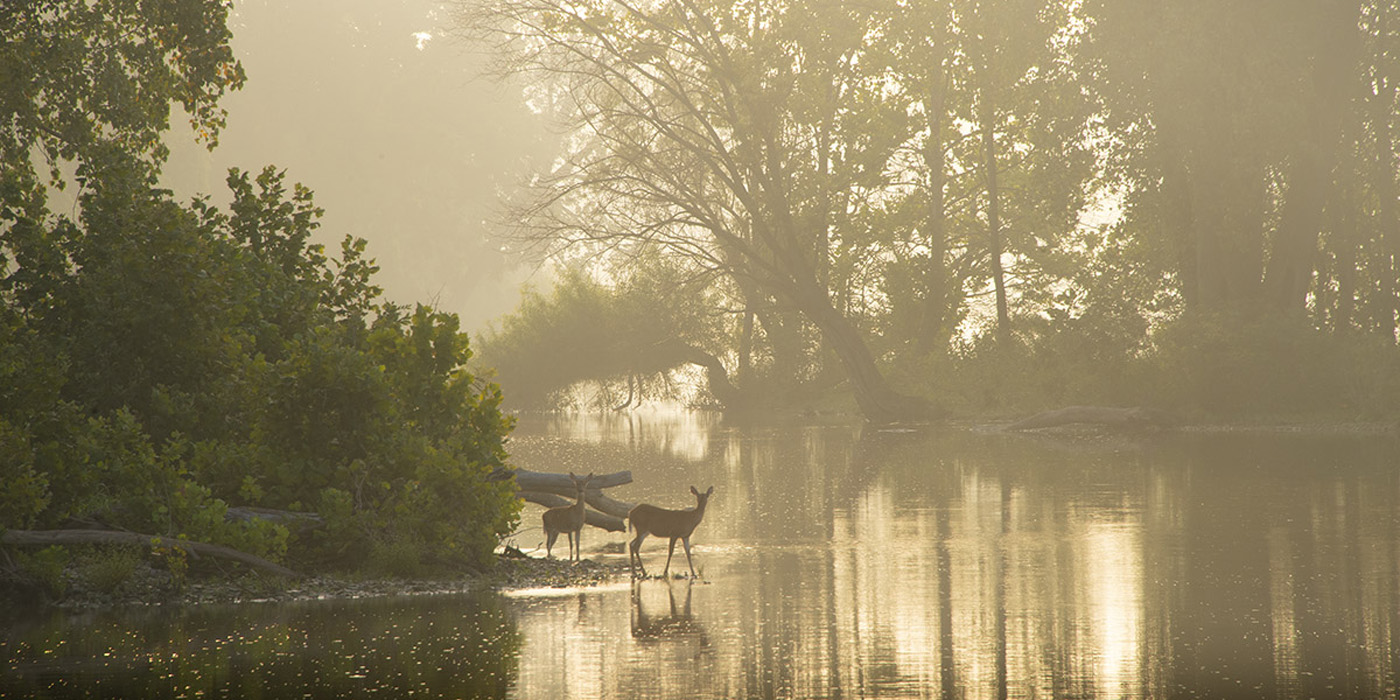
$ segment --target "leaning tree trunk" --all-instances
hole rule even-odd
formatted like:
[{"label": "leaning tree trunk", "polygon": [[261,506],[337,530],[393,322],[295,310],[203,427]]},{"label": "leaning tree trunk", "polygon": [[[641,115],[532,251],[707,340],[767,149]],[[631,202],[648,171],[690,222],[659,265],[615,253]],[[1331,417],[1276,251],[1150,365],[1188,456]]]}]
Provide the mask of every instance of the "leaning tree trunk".
[{"label": "leaning tree trunk", "polygon": [[902,420],[916,420],[930,418],[934,412],[932,405],[922,398],[901,394],[892,389],[881,373],[859,329],[825,299],[815,300],[809,298],[804,312],[817,326],[830,349],[835,352],[842,364],[862,414],[871,422],[886,423]]}]

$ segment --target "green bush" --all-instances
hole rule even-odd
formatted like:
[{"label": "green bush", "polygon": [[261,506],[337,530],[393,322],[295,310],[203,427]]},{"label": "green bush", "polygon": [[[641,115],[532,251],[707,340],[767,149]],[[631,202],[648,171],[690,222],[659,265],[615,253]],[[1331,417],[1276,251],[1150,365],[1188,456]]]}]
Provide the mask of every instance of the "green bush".
[{"label": "green bush", "polygon": [[[61,246],[84,266],[52,270],[43,303],[11,318],[0,372],[20,378],[37,366],[56,389],[21,384],[0,392],[0,444],[6,488],[0,496],[0,527],[54,526],[73,516],[97,519],[128,530],[221,544],[276,560],[298,546],[297,560],[358,561],[340,555],[403,535],[423,551],[460,565],[485,566],[498,536],[510,531],[519,509],[512,496],[482,477],[505,461],[504,442],[512,423],[500,413],[500,392],[463,370],[471,352],[455,316],[420,306],[410,311],[378,300],[362,241],[347,241],[338,260],[307,242],[316,212],[303,188],[287,201],[280,175],[268,169],[254,183],[236,172],[230,179],[236,199],[229,215],[202,204],[186,210],[118,175],[94,189],[85,225],[63,229]],[[281,524],[227,519],[229,503],[295,510],[328,506],[334,534],[294,540]],[[122,353],[122,363],[107,361],[112,352]],[[45,353],[71,362],[44,361]]]},{"label": "green bush", "polygon": [[[53,4],[19,4],[13,45],[64,59],[33,62],[7,105],[17,117],[0,123],[0,528],[55,527],[77,516],[137,532],[223,544],[270,558],[330,562],[402,535],[426,552],[446,552],[462,564],[486,562],[492,539],[509,530],[518,506],[480,476],[503,463],[510,422],[501,415],[499,391],[464,371],[471,350],[455,316],[420,306],[410,310],[381,300],[365,241],[346,237],[335,256],[313,241],[321,212],[309,191],[269,165],[255,175],[232,169],[226,181],[233,200],[224,208],[203,199],[181,204],[159,185],[170,105],[178,100],[210,144],[224,121],[217,98],[244,81],[228,45],[227,3],[194,3],[182,22],[72,1]],[[320,506],[327,514],[327,534],[294,539],[283,525],[227,518],[230,504],[297,510]],[[79,201],[67,214],[48,209],[47,190],[64,182],[57,163],[71,163]],[[187,564],[181,551],[158,545],[157,552],[180,582]],[[42,86],[56,81],[72,89],[68,103],[48,104]],[[451,528],[427,521],[450,517]]]},{"label": "green bush", "polygon": [[1400,405],[1400,356],[1394,346],[1368,336],[1342,336],[1321,332],[1300,319],[1273,317],[1253,319],[1226,314],[1184,318],[1163,329],[1155,338],[1154,350],[1145,357],[1156,380],[1157,393],[1172,407],[1211,416],[1246,415],[1321,415],[1345,418],[1379,417],[1393,414]]},{"label": "green bush", "polygon": [[52,600],[61,599],[67,590],[66,568],[71,559],[71,554],[66,548],[59,546],[52,546],[33,552],[20,551],[15,554],[16,568],[12,575],[17,576],[20,587],[31,589]]},{"label": "green bush", "polygon": [[84,581],[100,592],[111,593],[118,591],[132,579],[143,555],[133,547],[107,547],[95,550],[85,558],[80,568],[81,575]]}]

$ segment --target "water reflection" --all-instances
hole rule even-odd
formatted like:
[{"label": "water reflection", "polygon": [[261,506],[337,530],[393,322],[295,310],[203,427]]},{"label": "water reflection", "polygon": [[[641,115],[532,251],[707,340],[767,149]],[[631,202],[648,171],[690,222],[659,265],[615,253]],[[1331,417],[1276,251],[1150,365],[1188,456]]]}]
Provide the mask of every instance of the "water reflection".
[{"label": "water reflection", "polygon": [[456,595],[383,599],[213,606],[182,610],[130,609],[78,614],[57,612],[4,627],[0,640],[0,698],[114,697],[119,698],[267,697],[408,697],[501,698],[515,685],[520,636],[513,622],[495,596]]},{"label": "water reflection", "polygon": [[[264,607],[62,618],[6,629],[0,640],[0,696],[115,695],[408,695],[537,698],[1161,698],[1396,698],[1400,691],[1400,452],[1391,438],[1306,438],[1297,436],[1177,435],[1130,440],[1055,440],[961,430],[880,431],[851,425],[732,426],[708,419],[660,420],[634,416],[626,420],[526,420],[511,443],[516,463],[537,469],[609,472],[630,468],[635,479],[614,496],[678,509],[692,504],[689,485],[717,486],[693,541],[701,581],[621,580],[598,587],[445,598]],[[586,537],[585,556],[625,564],[625,532]],[[643,555],[659,562],[667,543],[651,538]]]},{"label": "water reflection", "polygon": [[[691,594],[694,581],[689,579],[663,581],[668,606],[664,613],[648,612],[649,608],[657,603],[653,600],[644,604],[643,590],[653,593],[652,598],[657,587],[648,584],[641,580],[634,581],[631,585],[631,631],[633,639],[658,640],[694,640],[699,648],[708,648],[709,644],[704,626],[696,620],[691,608]],[[683,589],[683,603],[678,607],[676,597],[676,588]]]},{"label": "water reflection", "polygon": [[[603,697],[1229,697],[1396,697],[1400,549],[1395,446],[1389,439],[1185,435],[1133,441],[1049,440],[963,431],[882,432],[840,426],[712,427],[702,459],[675,465],[642,447],[626,462],[636,481],[621,498],[678,503],[690,481],[720,484],[695,541],[707,564],[706,580],[680,598],[660,598],[665,588],[628,594],[649,615],[688,621],[708,644],[647,655],[638,648],[678,640],[638,633],[636,607],[627,636],[603,637],[599,669],[622,668],[632,681],[604,691]],[[568,438],[573,427],[558,421],[535,435],[522,434],[516,449],[528,459],[535,445]],[[524,620],[525,650],[558,644],[558,635],[535,635]],[[594,444],[607,444],[607,429],[595,423],[581,428]],[[522,697],[551,696],[558,686],[523,684]]]}]

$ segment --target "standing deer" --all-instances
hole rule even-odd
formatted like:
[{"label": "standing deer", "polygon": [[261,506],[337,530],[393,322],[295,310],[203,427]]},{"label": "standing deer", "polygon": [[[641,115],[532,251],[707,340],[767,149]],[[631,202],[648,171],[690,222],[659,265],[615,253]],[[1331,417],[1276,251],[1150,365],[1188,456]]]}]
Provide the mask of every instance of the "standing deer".
[{"label": "standing deer", "polygon": [[692,485],[689,490],[696,496],[696,507],[685,510],[669,510],[646,504],[639,504],[630,511],[628,517],[629,531],[635,529],[637,535],[630,543],[629,566],[635,576],[634,562],[644,578],[646,574],[640,555],[640,545],[649,534],[669,538],[668,557],[662,577],[667,577],[677,538],[682,540],[692,577],[696,576],[691,556],[690,536],[703,518],[708,500],[714,490],[713,485],[703,494]]},{"label": "standing deer", "polygon": [[585,491],[589,482],[595,478],[592,472],[582,479],[570,471],[569,476],[576,490],[576,501],[573,505],[550,508],[543,513],[543,526],[547,536],[547,557],[552,557],[552,546],[561,532],[567,534],[570,550],[570,561],[581,560],[581,533],[585,518]]}]

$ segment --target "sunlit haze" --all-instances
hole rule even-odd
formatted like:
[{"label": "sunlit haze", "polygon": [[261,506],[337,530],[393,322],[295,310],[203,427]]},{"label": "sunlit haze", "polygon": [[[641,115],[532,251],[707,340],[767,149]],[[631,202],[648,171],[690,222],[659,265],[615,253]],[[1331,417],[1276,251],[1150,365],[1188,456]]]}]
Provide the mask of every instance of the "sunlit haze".
[{"label": "sunlit haze", "polygon": [[512,266],[491,236],[500,195],[527,172],[530,163],[543,152],[543,125],[523,104],[519,92],[482,77],[482,56],[446,35],[452,19],[438,3],[426,0],[389,3],[361,0],[286,3],[273,0],[248,0],[236,3],[230,23],[233,47],[248,75],[247,86],[224,99],[229,122],[212,154],[194,143],[188,128],[175,128],[167,138],[173,154],[163,179],[181,199],[207,192],[218,202],[228,199],[223,180],[229,166],[256,173],[269,163],[287,170],[287,180],[309,186],[325,212],[318,238],[333,254],[346,234],[366,239],[382,270],[377,277],[388,299],[403,304],[426,303],[460,315],[464,329],[475,330],[514,307],[530,270]]}]

